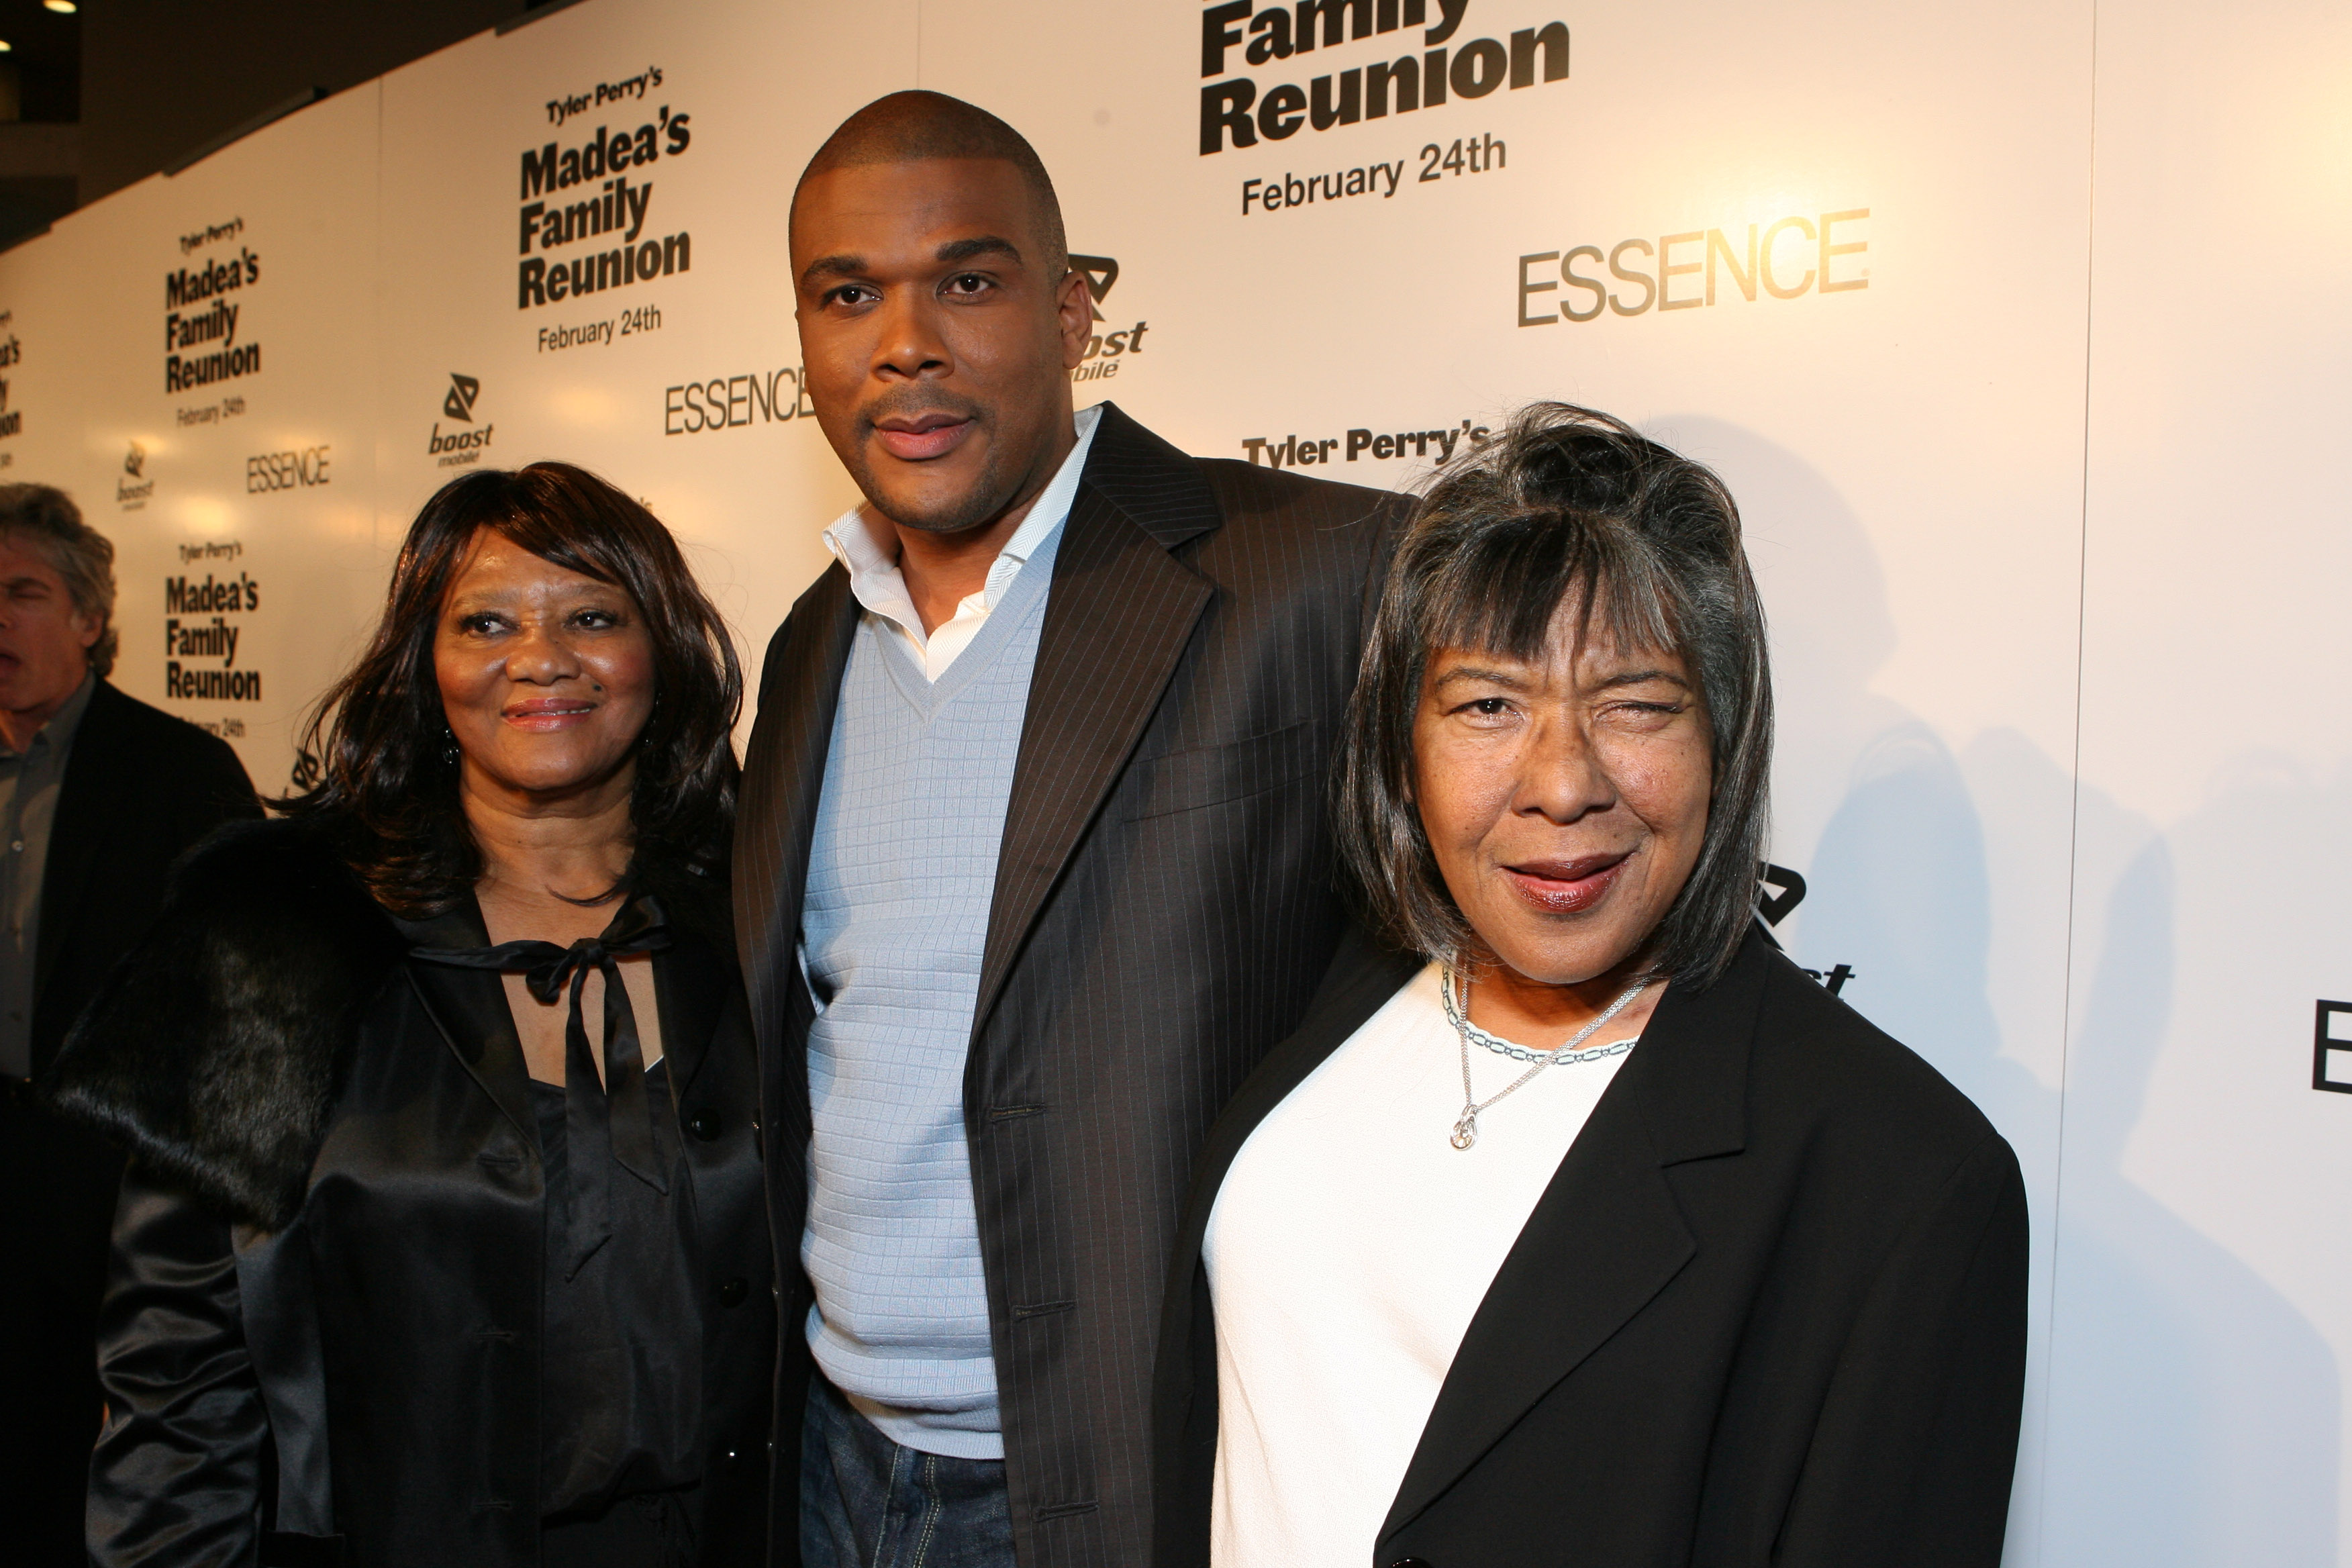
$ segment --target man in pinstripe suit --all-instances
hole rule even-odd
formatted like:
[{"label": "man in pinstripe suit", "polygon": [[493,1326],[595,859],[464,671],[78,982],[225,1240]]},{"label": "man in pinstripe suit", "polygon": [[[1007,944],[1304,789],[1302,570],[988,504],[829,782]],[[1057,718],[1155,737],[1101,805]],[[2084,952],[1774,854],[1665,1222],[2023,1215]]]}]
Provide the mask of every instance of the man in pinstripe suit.
[{"label": "man in pinstripe suit", "polygon": [[772,1213],[788,1327],[777,1405],[774,1561],[824,1568],[1146,1568],[1150,1535],[1147,1412],[1164,1263],[1197,1144],[1231,1091],[1304,1012],[1342,930],[1322,799],[1327,765],[1402,503],[1384,494],[1182,455],[1109,405],[1074,415],[1070,380],[1092,321],[1085,276],[1070,269],[1053,187],[1028,143],[992,115],[934,93],[898,93],[859,110],[817,153],[793,196],[791,252],[808,384],[822,426],[866,500],[826,531],[836,563],[798,602],[769,647],[744,783],[735,866],[740,939],[759,1033]]}]

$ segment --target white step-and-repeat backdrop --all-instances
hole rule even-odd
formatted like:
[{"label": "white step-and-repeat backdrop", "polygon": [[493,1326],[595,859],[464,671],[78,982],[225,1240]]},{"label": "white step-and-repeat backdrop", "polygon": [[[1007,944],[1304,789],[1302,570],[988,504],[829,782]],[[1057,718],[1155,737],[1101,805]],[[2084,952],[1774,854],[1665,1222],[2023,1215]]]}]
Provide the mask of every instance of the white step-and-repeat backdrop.
[{"label": "white step-and-repeat backdrop", "polygon": [[817,531],[852,497],[803,399],[785,257],[785,204],[800,165],[841,117],[883,91],[920,85],[974,100],[1027,132],[1054,173],[1103,318],[1076,391],[1120,405],[1192,450],[1381,486],[1411,485],[1527,398],[1562,397],[1611,409],[1720,469],[1742,501],[1773,619],[1783,724],[1774,843],[1780,933],[1799,960],[1974,1096],[2020,1150],[2035,1199],[2034,1358],[2010,1554],[2017,1564],[2323,1564],[2346,1555],[2343,1356],[2352,1346],[2343,1215],[2352,1158],[2352,662],[2340,630],[2352,565],[2343,458],[2352,332],[2352,11],[2318,0],[2104,5],[1376,0],[793,4],[588,0],[326,100],[180,174],[126,189],[0,258],[0,477],[62,484],[121,547],[121,685],[233,739],[266,787],[285,781],[298,721],[373,621],[392,550],[421,500],[467,466],[572,458],[643,495],[684,537],[751,657],[824,561]]}]

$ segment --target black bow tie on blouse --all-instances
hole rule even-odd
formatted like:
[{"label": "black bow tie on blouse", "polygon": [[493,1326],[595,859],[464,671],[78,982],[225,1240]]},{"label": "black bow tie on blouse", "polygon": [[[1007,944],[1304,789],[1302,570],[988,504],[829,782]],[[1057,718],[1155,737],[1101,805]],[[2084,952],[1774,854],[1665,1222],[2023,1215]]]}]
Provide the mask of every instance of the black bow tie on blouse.
[{"label": "black bow tie on blouse", "polygon": [[[415,949],[415,958],[452,966],[523,974],[528,991],[543,1005],[556,1003],[569,981],[570,1009],[565,1036],[565,1129],[571,1237],[566,1272],[570,1278],[610,1236],[611,1166],[616,1163],[660,1193],[669,1190],[656,1151],[644,1060],[634,1008],[616,961],[622,956],[667,950],[674,942],[662,910],[652,897],[640,897],[624,907],[599,937],[580,939],[567,947],[542,941],[516,941],[479,949]],[[604,1079],[600,1084],[583,1019],[583,984],[592,969],[604,976]]]}]

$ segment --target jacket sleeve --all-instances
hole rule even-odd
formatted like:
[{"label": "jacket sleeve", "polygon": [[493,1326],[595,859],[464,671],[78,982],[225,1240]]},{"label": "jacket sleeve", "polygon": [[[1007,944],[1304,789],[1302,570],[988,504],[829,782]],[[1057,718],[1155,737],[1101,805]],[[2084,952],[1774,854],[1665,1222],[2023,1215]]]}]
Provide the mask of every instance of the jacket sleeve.
[{"label": "jacket sleeve", "polygon": [[251,1568],[259,1553],[259,1494],[268,1426],[241,1322],[236,1258],[229,1223],[215,1212],[163,1183],[134,1159],[126,1173],[117,1210],[111,1274],[100,1318],[98,1355],[109,1415],[92,1457],[87,1543],[97,1568],[155,1565],[172,1568]]},{"label": "jacket sleeve", "polygon": [[2020,1168],[2007,1142],[1993,1135],[1966,1158],[1886,1258],[1838,1360],[1774,1557],[1780,1568],[1995,1568],[2001,1557],[2021,1418],[2026,1349],[2028,1215]]}]

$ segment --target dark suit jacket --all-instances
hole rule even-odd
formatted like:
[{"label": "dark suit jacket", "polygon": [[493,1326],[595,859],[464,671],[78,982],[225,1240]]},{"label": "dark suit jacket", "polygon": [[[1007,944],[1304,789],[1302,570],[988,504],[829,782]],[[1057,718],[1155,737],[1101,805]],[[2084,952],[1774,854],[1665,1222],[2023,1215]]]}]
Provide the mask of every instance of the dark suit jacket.
[{"label": "dark suit jacket", "polygon": [[42,884],[32,1037],[32,1075],[37,1078],[117,959],[131,946],[162,905],[167,870],[176,858],[220,823],[261,816],[250,780],[229,744],[190,723],[129,697],[102,679],[95,686],[72,744],[60,789]]},{"label": "dark suit jacket", "polygon": [[[82,1493],[101,1404],[91,1350],[121,1160],[105,1142],[44,1113],[27,1094],[11,1092],[0,1108],[0,1513],[24,1564],[84,1563]],[[51,1063],[75,1019],[161,907],[169,866],[218,824],[261,815],[243,766],[226,742],[97,681],[66,762],[43,879],[29,1037],[36,1078]]]},{"label": "dark suit jacket", "polygon": [[[2026,1336],[2027,1212],[2018,1164],[2005,1142],[1958,1090],[1750,934],[1727,974],[1704,992],[1671,987],[1536,1207],[1471,1321],[1367,1566],[1685,1568],[1993,1568],[2000,1555],[2021,1409]],[[1306,1022],[1235,1098],[1204,1148],[1171,1275],[1155,1409],[1159,1472],[1158,1568],[1205,1568],[1215,1452],[1218,1363],[1201,1240],[1221,1182],[1253,1129],[1422,966],[1351,936]]]},{"label": "dark suit jacket", "polygon": [[[131,1146],[98,1347],[111,1415],[89,1464],[89,1549],[96,1563],[274,1563],[364,1568],[535,1568],[540,1560],[545,1184],[527,1069],[499,975],[412,959],[419,929],[394,926],[334,858],[295,823],[229,829],[186,861],[163,915],[61,1052],[49,1085],[59,1109]],[[699,1565],[735,1568],[762,1560],[773,1298],[751,1104],[757,1068],[722,896],[664,899],[677,944],[652,961],[692,1215],[701,1322],[673,1327],[702,1392]],[[448,921],[458,947],[485,942],[471,907]]]},{"label": "dark suit jacket", "polygon": [[[1324,810],[1325,776],[1402,503],[1395,497],[1182,454],[1106,407],[1058,551],[1005,822],[965,1080],[965,1118],[992,1327],[1014,1539],[1024,1568],[1139,1568],[1149,1553],[1148,1394],[1163,1270],[1195,1149],[1213,1115],[1268,1047],[1294,1028],[1343,930]],[[770,647],[745,775],[736,858],[739,932],[761,1051],[777,1256],[797,1258],[805,1212],[807,991],[795,962],[805,870],[837,695],[859,609],[837,564],[801,598]],[[806,1283],[788,1269],[774,1496],[788,1498],[797,1459]],[[794,1560],[789,1510],[778,1518],[777,1561]]]}]

